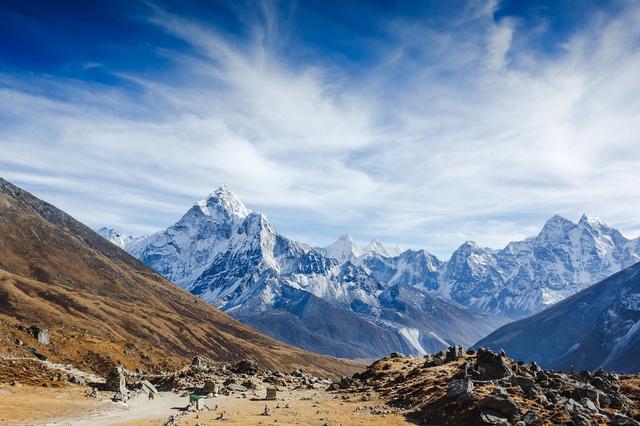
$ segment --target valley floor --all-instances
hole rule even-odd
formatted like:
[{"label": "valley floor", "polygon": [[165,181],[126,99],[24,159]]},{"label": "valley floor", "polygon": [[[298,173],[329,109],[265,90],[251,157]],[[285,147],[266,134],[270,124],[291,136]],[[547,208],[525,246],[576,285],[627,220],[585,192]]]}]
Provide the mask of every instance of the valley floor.
[{"label": "valley floor", "polygon": [[[161,392],[155,400],[150,401],[140,396],[124,404],[111,402],[106,395],[101,399],[89,397],[87,387],[71,386],[61,389],[26,386],[17,387],[5,385],[0,388],[0,424],[5,425],[150,425],[164,425],[173,415],[179,415],[179,425],[191,426],[213,424],[262,425],[383,425],[391,426],[409,424],[401,414],[391,412],[374,396],[367,401],[362,401],[362,395],[353,394],[346,397],[316,389],[299,389],[282,391],[276,401],[265,401],[258,398],[222,395],[205,400],[206,409],[197,413],[189,413],[181,411],[188,405],[188,397],[172,392]],[[265,405],[269,408],[271,416],[264,416]],[[224,421],[217,420],[224,412]]]}]

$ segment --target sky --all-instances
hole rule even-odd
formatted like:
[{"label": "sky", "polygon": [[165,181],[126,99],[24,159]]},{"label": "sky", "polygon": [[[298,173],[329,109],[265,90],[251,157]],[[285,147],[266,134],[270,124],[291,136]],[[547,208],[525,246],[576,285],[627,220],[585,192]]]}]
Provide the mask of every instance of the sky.
[{"label": "sky", "polygon": [[536,234],[548,218],[558,213],[576,222],[584,212],[616,227],[629,238],[640,234],[640,2],[611,0],[553,1],[282,1],[65,1],[0,0],[0,176],[47,200],[92,227],[108,226],[129,234],[150,233],[174,223],[195,202],[225,183],[253,210],[265,214],[280,233],[314,245],[325,245],[347,232],[360,242],[376,239],[406,248],[424,248],[445,259],[467,239],[492,248]]}]

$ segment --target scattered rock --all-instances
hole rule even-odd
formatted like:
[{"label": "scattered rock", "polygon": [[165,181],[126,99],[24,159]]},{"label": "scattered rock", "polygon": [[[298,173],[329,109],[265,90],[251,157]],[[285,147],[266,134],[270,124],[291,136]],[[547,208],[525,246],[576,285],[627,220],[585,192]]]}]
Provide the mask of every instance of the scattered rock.
[{"label": "scattered rock", "polygon": [[225,386],[228,390],[238,392],[246,392],[248,389],[245,387],[241,385],[233,383],[232,383]]},{"label": "scattered rock", "polygon": [[511,418],[519,413],[519,407],[511,397],[506,397],[494,395],[488,395],[480,400],[478,403],[478,407],[483,411],[494,411],[504,415],[509,418]]},{"label": "scattered rock", "polygon": [[473,391],[474,386],[472,381],[467,379],[455,379],[448,382],[447,387],[447,397],[451,399],[456,399],[462,395],[469,394]]},{"label": "scattered rock", "polygon": [[529,410],[524,416],[523,420],[526,426],[537,426],[542,424],[542,420],[540,415],[537,411],[533,410]]},{"label": "scattered rock", "polygon": [[487,413],[481,413],[480,418],[480,420],[481,424],[496,425],[502,425],[507,426],[509,425],[509,421],[505,418],[497,416],[493,414]]},{"label": "scattered rock", "polygon": [[40,328],[35,326],[31,326],[28,330],[28,333],[38,340],[38,342],[44,345],[49,345],[50,343],[50,335],[49,330],[45,328],[43,329]]},{"label": "scattered rock", "polygon": [[494,380],[512,376],[513,372],[507,363],[504,358],[487,349],[482,349],[478,351],[476,358],[475,370],[479,372],[479,376],[478,379],[483,380]]},{"label": "scattered rock", "polygon": [[204,360],[204,359],[199,356],[195,356],[189,365],[197,370],[202,371],[206,369],[207,368],[207,364]]},{"label": "scattered rock", "polygon": [[464,351],[462,346],[458,345],[454,346],[449,347],[445,355],[445,362],[449,362],[454,361],[464,356]]},{"label": "scattered rock", "polygon": [[640,426],[640,422],[637,421],[622,414],[618,413],[614,414],[611,420],[610,425],[615,426]]},{"label": "scattered rock", "polygon": [[141,388],[143,392],[147,393],[149,397],[149,399],[153,399],[157,395],[158,391],[156,387],[151,383],[147,380],[141,380],[139,383]]},{"label": "scattered rock", "polygon": [[259,368],[257,363],[253,360],[245,359],[235,364],[232,370],[236,373],[241,374],[254,375],[258,373]]},{"label": "scattered rock", "polygon": [[202,388],[202,393],[205,394],[214,394],[214,395],[218,393],[218,387],[215,381],[211,380],[206,380],[203,387]]}]

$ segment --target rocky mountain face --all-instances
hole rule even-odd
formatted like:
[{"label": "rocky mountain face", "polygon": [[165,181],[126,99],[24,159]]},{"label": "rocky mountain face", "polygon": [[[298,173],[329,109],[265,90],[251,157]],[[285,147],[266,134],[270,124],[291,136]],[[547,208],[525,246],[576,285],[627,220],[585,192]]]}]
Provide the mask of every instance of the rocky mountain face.
[{"label": "rocky mountain face", "polygon": [[238,361],[249,357],[272,369],[290,370],[304,366],[309,371],[333,376],[355,371],[356,366],[334,358],[319,356],[281,343],[260,333],[223,313],[162,277],[137,259],[109,242],[69,215],[0,178],[0,358],[34,356],[62,364],[70,362],[98,373],[117,363],[148,371],[182,365],[196,354],[204,355],[218,361]]},{"label": "rocky mountain face", "polygon": [[[511,242],[502,251],[479,247],[475,242],[466,242],[456,250],[448,261],[444,262],[423,250],[408,250],[396,256],[391,256],[382,249],[375,251],[361,251],[353,241],[348,245],[338,243],[345,240],[345,236],[324,251],[336,260],[346,259],[360,266],[381,283],[417,286],[467,307],[472,307],[484,312],[519,318],[535,313],[631,265],[640,260],[640,238],[629,240],[615,229],[598,220],[583,216],[577,224],[555,215],[545,225],[537,236],[523,241]],[[335,249],[342,246],[342,252]]]},{"label": "rocky mountain face", "polygon": [[537,362],[545,367],[560,369],[593,370],[600,368],[613,371],[634,372],[640,371],[640,262],[574,295],[531,317],[504,326],[478,342],[476,346],[484,346],[497,349],[502,348],[515,357],[525,360]]},{"label": "rocky mountain face", "polygon": [[640,260],[640,239],[630,240],[623,237],[620,232],[598,220],[583,216],[577,224],[555,215],[545,225],[539,234],[534,238],[508,244],[504,249],[497,251],[481,248],[471,243],[464,244],[453,254],[442,275],[442,284],[449,289],[451,299],[468,306],[475,306],[488,312],[499,312],[518,318],[537,312],[631,265]]},{"label": "rocky mountain face", "polygon": [[[437,350],[454,342],[472,343],[502,323],[501,319],[479,314],[429,293],[427,289],[433,285],[431,276],[421,277],[419,272],[400,274],[397,281],[379,280],[355,260],[363,256],[387,258],[392,252],[374,241],[364,252],[354,249],[348,236],[322,251],[277,234],[264,215],[249,211],[227,187],[221,187],[205,199],[197,203],[175,224],[160,232],[125,244],[125,249],[155,270],[209,303],[276,338],[309,350],[343,357],[370,358],[381,356],[395,350],[414,354]],[[398,265],[406,259],[424,262],[423,270],[429,270],[437,260],[424,252],[401,254]],[[410,279],[414,285],[405,285]]]}]

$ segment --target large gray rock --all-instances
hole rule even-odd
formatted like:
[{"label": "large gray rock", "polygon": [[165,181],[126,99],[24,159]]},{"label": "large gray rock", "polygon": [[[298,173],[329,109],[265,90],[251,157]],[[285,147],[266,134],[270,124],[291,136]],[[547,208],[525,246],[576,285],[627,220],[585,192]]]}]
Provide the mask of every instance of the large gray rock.
[{"label": "large gray rock", "polygon": [[611,420],[610,424],[613,426],[640,426],[640,422],[639,422],[624,415],[617,413],[619,414],[615,414]]},{"label": "large gray rock", "polygon": [[123,395],[127,393],[126,384],[126,378],[123,368],[117,365],[107,376],[105,384],[108,390],[119,393],[123,394]]},{"label": "large gray rock", "polygon": [[482,349],[478,351],[476,359],[475,370],[479,372],[479,380],[496,380],[512,376],[513,372],[507,363],[505,358],[487,349]]},{"label": "large gray rock", "polygon": [[28,329],[29,334],[36,338],[38,342],[44,345],[49,345],[50,343],[50,334],[48,329],[44,328],[42,329],[38,327],[34,326],[33,326]]},{"label": "large gray rock", "polygon": [[232,370],[236,373],[241,374],[246,374],[253,375],[257,373],[259,369],[258,365],[255,361],[246,359],[235,364]]},{"label": "large gray rock", "polygon": [[159,392],[153,384],[146,380],[142,380],[140,383],[141,389],[151,397],[153,397]]},{"label": "large gray rock", "polygon": [[449,362],[454,361],[464,356],[464,351],[463,347],[459,345],[457,345],[449,347],[445,355],[445,362]]},{"label": "large gray rock", "polygon": [[520,410],[519,407],[514,400],[509,397],[505,397],[496,395],[488,395],[482,399],[478,402],[478,406],[481,411],[494,411],[504,415],[510,418],[518,414]]},{"label": "large gray rock", "polygon": [[473,390],[474,386],[472,381],[467,379],[454,379],[449,381],[447,385],[447,397],[453,399],[457,398],[461,396],[470,394]]}]

